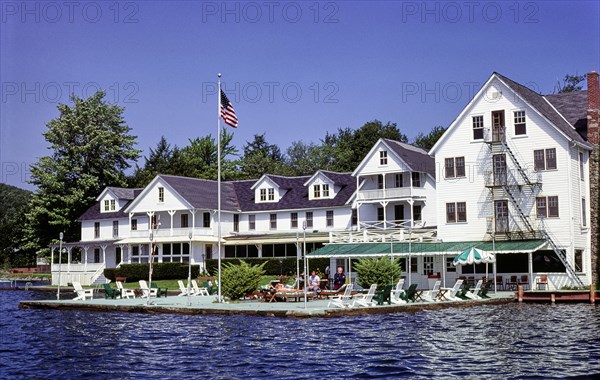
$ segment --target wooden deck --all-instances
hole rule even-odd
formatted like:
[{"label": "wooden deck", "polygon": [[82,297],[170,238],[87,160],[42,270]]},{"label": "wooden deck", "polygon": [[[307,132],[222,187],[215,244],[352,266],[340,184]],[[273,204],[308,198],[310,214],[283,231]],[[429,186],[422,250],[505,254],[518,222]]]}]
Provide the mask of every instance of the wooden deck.
[{"label": "wooden deck", "polygon": [[600,295],[594,291],[586,290],[552,290],[542,291],[538,290],[530,291],[523,291],[520,289],[515,295],[515,299],[520,302],[538,302],[553,303],[576,302],[587,302],[592,303],[600,302]]}]

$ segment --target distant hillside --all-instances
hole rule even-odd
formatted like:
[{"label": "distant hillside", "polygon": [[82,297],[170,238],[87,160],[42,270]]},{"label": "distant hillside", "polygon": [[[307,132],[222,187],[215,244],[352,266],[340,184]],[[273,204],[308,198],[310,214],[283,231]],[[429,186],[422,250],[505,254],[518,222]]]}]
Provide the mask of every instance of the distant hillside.
[{"label": "distant hillside", "polygon": [[29,266],[35,265],[35,255],[30,254],[23,252],[19,252],[23,234],[22,232],[25,220],[25,215],[26,208],[32,193],[30,191],[21,189],[13,186],[0,183],[0,265],[5,267],[5,265],[14,267]]}]

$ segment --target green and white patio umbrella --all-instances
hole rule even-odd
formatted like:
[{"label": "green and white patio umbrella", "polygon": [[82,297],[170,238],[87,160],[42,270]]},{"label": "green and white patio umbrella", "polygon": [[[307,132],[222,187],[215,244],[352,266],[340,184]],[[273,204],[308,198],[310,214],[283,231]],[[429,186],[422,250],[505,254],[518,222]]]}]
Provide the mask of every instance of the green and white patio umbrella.
[{"label": "green and white patio umbrella", "polygon": [[495,262],[495,256],[488,252],[475,247],[470,247],[455,257],[453,261],[453,266],[462,265],[473,265],[473,274],[475,274],[475,264],[486,263],[491,263]]}]

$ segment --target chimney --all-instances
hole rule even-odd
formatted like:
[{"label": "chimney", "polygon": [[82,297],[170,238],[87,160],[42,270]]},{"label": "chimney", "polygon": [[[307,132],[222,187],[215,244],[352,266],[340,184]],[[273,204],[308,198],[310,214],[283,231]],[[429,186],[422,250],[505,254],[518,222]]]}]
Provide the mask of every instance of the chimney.
[{"label": "chimney", "polygon": [[599,144],[600,104],[600,93],[599,74],[594,71],[587,73],[587,84],[588,88],[587,93],[588,97],[587,118],[588,140],[591,144],[597,145]]}]

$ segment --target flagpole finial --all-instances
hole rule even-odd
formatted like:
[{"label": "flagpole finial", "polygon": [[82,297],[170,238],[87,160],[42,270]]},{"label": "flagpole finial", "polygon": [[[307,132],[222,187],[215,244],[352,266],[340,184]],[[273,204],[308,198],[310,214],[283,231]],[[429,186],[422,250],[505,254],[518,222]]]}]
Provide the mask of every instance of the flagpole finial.
[{"label": "flagpole finial", "polygon": [[218,73],[218,74],[219,79],[222,75],[221,73]]}]

